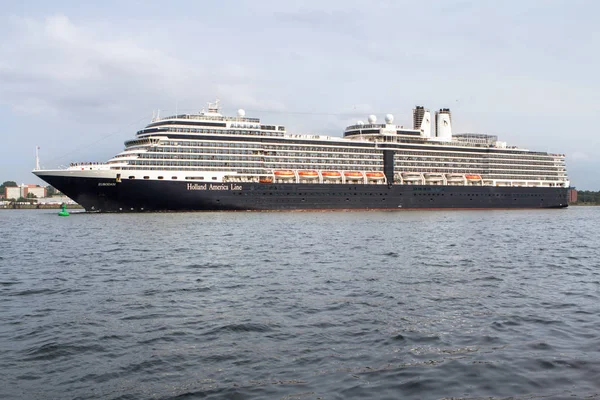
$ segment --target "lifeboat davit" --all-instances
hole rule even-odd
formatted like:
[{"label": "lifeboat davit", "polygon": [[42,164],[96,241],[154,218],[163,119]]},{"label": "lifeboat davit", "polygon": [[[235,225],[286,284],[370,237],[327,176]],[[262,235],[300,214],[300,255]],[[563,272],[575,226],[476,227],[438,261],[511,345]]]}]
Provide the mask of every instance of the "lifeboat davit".
[{"label": "lifeboat davit", "polygon": [[341,173],[337,171],[322,171],[321,174],[325,179],[340,179],[341,177]]},{"label": "lifeboat davit", "polygon": [[468,180],[481,180],[481,176],[479,175],[465,175],[465,178]]},{"label": "lifeboat davit", "polygon": [[293,171],[289,170],[276,170],[278,171],[274,171],[274,175],[278,178],[283,179],[290,179],[295,177],[295,175]]},{"label": "lifeboat davit", "polygon": [[345,170],[344,175],[347,179],[356,180],[363,179],[363,175],[361,172],[355,171],[346,171]]},{"label": "lifeboat davit", "polygon": [[365,175],[366,175],[368,179],[375,180],[381,180],[385,178],[385,176],[383,172],[366,172]]},{"label": "lifeboat davit", "polygon": [[314,178],[318,178],[318,172],[313,170],[307,170],[305,171],[299,171],[298,174],[301,178],[309,179]]}]

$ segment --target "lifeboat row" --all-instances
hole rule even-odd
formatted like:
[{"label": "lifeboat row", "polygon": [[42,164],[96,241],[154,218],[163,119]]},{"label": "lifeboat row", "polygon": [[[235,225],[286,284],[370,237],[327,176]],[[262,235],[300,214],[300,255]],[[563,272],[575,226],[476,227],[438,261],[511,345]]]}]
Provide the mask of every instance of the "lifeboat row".
[{"label": "lifeboat row", "polygon": [[[373,172],[347,171],[342,172],[336,171],[321,171],[321,176],[325,179],[341,179],[343,175],[348,180],[361,180],[366,177],[369,180],[384,180],[385,176],[383,172]],[[277,179],[292,179],[296,176],[293,170],[277,170],[272,173]],[[319,172],[314,170],[304,170],[296,172],[301,179],[315,179],[319,178]]]},{"label": "lifeboat row", "polygon": [[467,175],[455,173],[446,174],[440,173],[429,173],[407,172],[395,174],[397,180],[402,179],[402,181],[409,183],[416,183],[441,184],[445,181],[449,184],[465,183],[466,182],[476,183],[481,182],[483,178],[478,174],[467,174]]},{"label": "lifeboat row", "polygon": [[[358,171],[330,171],[300,170],[296,172],[293,170],[276,170],[272,173],[276,179],[286,180],[298,178],[308,180],[317,179],[321,176],[325,180],[338,180],[344,177],[346,181],[358,181],[366,179],[369,181],[381,181],[385,180],[385,176],[383,172],[377,171],[364,172]],[[397,175],[401,176],[402,180],[408,183],[416,183],[420,182],[431,183],[438,183],[439,184],[444,182],[451,183],[472,182],[478,182],[482,181],[481,175],[475,174],[469,174],[465,175],[461,174],[423,173],[413,172],[404,172]]]}]

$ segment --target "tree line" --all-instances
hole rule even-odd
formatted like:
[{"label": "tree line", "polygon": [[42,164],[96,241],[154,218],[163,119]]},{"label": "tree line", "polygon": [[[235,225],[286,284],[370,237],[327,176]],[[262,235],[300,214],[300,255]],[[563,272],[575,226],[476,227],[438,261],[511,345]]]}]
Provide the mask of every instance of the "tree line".
[{"label": "tree line", "polygon": [[585,190],[579,191],[578,189],[577,194],[577,200],[574,204],[593,204],[600,205],[600,191],[589,191]]},{"label": "tree line", "polygon": [[0,186],[0,193],[4,193],[5,189],[5,187],[14,187],[18,186],[16,182],[14,181],[4,181]]}]

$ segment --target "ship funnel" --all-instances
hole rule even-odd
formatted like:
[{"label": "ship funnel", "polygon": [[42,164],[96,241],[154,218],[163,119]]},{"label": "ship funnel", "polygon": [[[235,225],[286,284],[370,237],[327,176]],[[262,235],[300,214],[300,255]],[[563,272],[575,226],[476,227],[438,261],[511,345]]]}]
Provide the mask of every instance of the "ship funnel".
[{"label": "ship funnel", "polygon": [[431,119],[431,114],[429,110],[427,110],[422,106],[416,106],[413,110],[413,129],[420,130],[423,137],[430,138],[431,136],[431,128],[432,124]]},{"label": "ship funnel", "polygon": [[452,141],[451,116],[450,109],[444,107],[435,113],[435,118],[436,126],[435,124],[436,132],[436,136],[438,140],[447,142]]}]

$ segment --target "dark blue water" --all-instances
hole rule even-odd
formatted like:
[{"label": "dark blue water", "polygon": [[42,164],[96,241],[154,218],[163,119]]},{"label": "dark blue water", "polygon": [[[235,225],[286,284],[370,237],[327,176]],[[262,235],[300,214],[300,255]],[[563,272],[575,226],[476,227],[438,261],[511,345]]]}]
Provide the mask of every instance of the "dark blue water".
[{"label": "dark blue water", "polygon": [[0,399],[178,399],[223,398],[309,399],[490,398],[600,398],[600,207],[573,207],[566,210],[506,211],[195,213],[101,215],[78,214],[62,219],[55,210],[0,211]]}]

